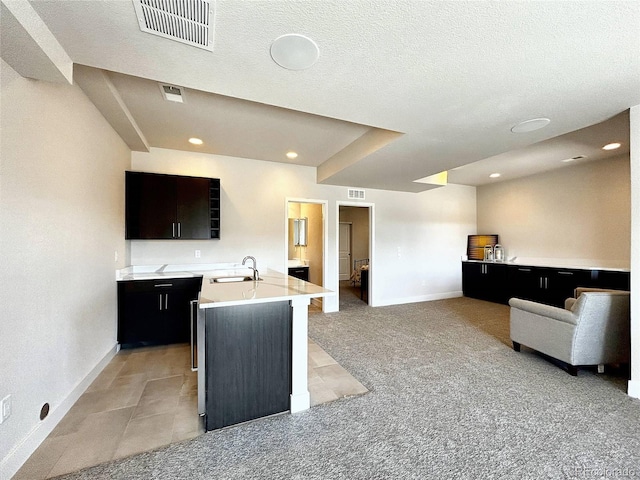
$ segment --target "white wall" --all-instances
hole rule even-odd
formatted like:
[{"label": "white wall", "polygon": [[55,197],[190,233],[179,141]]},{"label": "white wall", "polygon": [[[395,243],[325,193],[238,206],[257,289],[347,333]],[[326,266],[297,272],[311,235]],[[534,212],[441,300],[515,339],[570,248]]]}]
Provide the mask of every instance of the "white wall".
[{"label": "white wall", "polygon": [[[83,382],[100,363],[112,353],[116,342],[116,287],[114,270],[127,264],[124,236],[124,171],[130,163],[130,151],[81,91],[75,86],[51,84],[23,78],[1,60],[1,139],[2,151],[0,171],[0,304],[2,309],[0,325],[0,398],[10,393],[13,400],[13,413],[0,427],[0,478],[9,478],[32,452],[69,407]],[[52,406],[50,416],[41,423],[38,413],[46,401]],[[122,260],[113,262],[116,249]]]},{"label": "white wall", "polygon": [[632,214],[631,265],[631,340],[632,344],[631,361],[631,379],[629,383],[629,395],[640,398],[640,105],[630,108],[631,174],[632,196]]},{"label": "white wall", "polygon": [[[142,171],[215,177],[221,179],[222,191],[221,239],[208,241],[131,241],[131,264],[196,263],[238,261],[250,253],[258,259],[258,269],[268,266],[283,273],[288,241],[285,236],[286,198],[329,200],[328,269],[325,273],[325,287],[337,290],[336,213],[336,200],[347,200],[347,188],[315,184],[315,169],[285,164],[153,148],[150,153],[132,152],[132,169]],[[416,301],[461,295],[461,274],[460,257],[465,252],[467,235],[476,232],[475,188],[453,185],[418,194],[367,190],[366,202],[376,203],[375,269],[372,273],[373,305],[379,305]],[[338,306],[334,296],[325,302],[326,311],[336,310]],[[202,250],[202,257],[196,261],[194,249]]]},{"label": "white wall", "polygon": [[608,160],[589,162],[511,181],[506,181],[477,187],[478,233],[497,233],[509,256],[570,260],[579,265],[593,265],[626,268],[630,266],[630,179],[628,154]]}]

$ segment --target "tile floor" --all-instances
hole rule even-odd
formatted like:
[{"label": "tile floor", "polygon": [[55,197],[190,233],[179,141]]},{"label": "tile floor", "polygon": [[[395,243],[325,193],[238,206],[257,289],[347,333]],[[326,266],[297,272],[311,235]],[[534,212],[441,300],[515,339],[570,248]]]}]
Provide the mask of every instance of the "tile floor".
[{"label": "tile floor", "polygon": [[[150,450],[168,444],[193,438],[205,432],[197,410],[197,375],[190,369],[188,345],[173,345],[120,351],[101,373],[56,427],[13,478],[13,480],[36,480],[54,477],[111,460]],[[309,389],[312,406],[338,399],[342,397],[366,393],[367,389],[354,378],[318,345],[309,339]]]}]

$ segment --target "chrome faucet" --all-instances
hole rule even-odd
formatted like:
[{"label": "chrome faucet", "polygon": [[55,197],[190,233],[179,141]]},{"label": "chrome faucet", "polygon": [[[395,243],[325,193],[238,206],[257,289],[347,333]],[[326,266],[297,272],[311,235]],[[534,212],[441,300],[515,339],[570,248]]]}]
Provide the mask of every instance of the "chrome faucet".
[{"label": "chrome faucet", "polygon": [[247,260],[252,260],[253,262],[253,267],[248,267],[253,270],[253,278],[256,282],[259,278],[259,273],[256,267],[257,263],[256,264],[256,259],[252,256],[246,256],[242,261],[242,265],[246,265],[245,264]]}]

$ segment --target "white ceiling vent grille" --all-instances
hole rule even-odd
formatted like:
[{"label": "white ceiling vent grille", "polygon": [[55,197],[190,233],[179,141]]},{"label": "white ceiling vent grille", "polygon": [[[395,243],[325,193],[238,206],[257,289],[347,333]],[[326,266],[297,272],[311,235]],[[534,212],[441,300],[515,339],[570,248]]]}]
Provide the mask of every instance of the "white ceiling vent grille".
[{"label": "white ceiling vent grille", "polygon": [[160,89],[165,100],[170,101],[181,103],[184,103],[184,93],[182,87],[166,84],[159,84]]},{"label": "white ceiling vent grille", "polygon": [[213,10],[212,6],[213,0],[133,0],[134,7],[136,12],[141,30],[150,33],[211,51],[213,51]]},{"label": "white ceiling vent grille", "polygon": [[348,188],[348,199],[360,200],[364,200],[365,198],[365,190]]}]

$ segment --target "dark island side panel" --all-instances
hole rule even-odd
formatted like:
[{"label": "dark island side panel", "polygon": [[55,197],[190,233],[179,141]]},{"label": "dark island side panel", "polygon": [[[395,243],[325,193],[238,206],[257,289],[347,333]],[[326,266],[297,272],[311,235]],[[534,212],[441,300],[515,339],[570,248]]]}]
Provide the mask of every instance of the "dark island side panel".
[{"label": "dark island side panel", "polygon": [[212,430],[289,410],[291,386],[291,308],[288,301],[207,309],[206,316],[206,430]]}]

